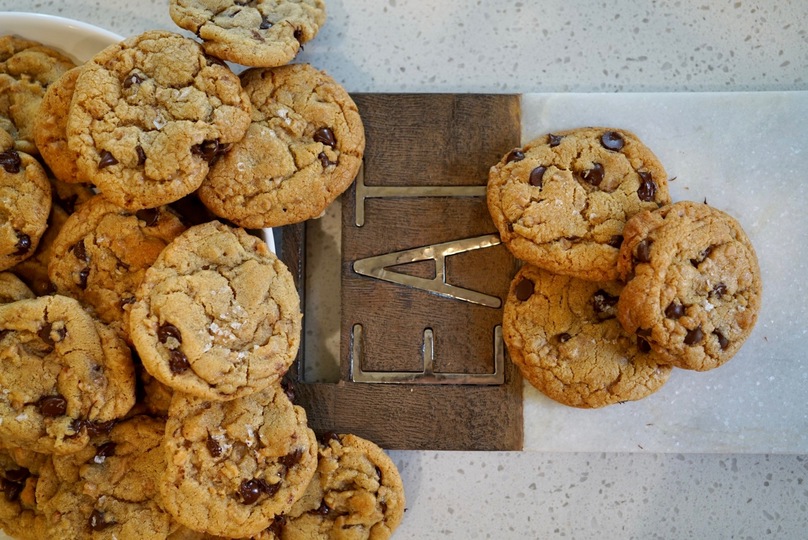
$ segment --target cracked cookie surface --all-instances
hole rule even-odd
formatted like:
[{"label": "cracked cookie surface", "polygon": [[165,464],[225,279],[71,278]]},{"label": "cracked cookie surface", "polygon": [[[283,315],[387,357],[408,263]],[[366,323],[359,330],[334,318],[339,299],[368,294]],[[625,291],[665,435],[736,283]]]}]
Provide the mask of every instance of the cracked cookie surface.
[{"label": "cracked cookie surface", "polygon": [[317,469],[317,442],[313,431],[308,428],[306,413],[301,407],[293,405],[279,385],[272,385],[262,391],[227,402],[212,402],[175,392],[169,409],[164,446],[167,459],[167,471],[160,488],[164,505],[177,521],[194,530],[227,537],[242,537],[255,535],[268,527],[276,516],[287,512],[307,487]]},{"label": "cracked cookie surface", "polygon": [[514,278],[504,307],[503,318],[503,336],[511,358],[526,379],[541,392],[560,403],[579,408],[597,408],[621,402],[641,399],[658,390],[669,377],[672,368],[650,349],[638,347],[634,336],[624,331],[616,317],[616,305],[623,286],[618,282],[595,282],[551,273],[530,265],[524,265]]},{"label": "cracked cookie surface", "polygon": [[172,19],[178,26],[194,33],[202,40],[205,51],[212,56],[247,66],[272,67],[284,65],[294,58],[305,43],[313,39],[326,19],[324,0],[170,0],[169,13]]},{"label": "cracked cookie surface", "polygon": [[272,69],[251,69],[241,75],[243,86],[253,105],[252,122],[243,140],[235,144],[229,153],[216,163],[198,191],[199,197],[212,212],[241,226],[251,228],[272,227],[295,223],[318,217],[353,181],[360,167],[365,145],[364,129],[357,107],[346,91],[326,73],[306,64],[296,64]]},{"label": "cracked cookie surface", "polygon": [[665,170],[653,153],[632,133],[625,130],[592,127],[559,132],[542,136],[509,153],[490,169],[487,191],[488,208],[502,240],[517,258],[554,272],[596,281],[609,281],[617,278],[616,263],[625,223],[628,218],[643,209],[653,209],[670,201]]},{"label": "cracked cookie surface", "polygon": [[92,318],[75,299],[58,295],[52,295],[0,305],[0,419],[0,443],[40,452],[69,453],[85,447],[89,439],[87,431],[95,424],[110,421],[124,416],[134,404],[134,373],[129,349],[114,331]]},{"label": "cracked cookie surface", "polygon": [[68,147],[79,155],[78,169],[86,180],[96,185],[105,197],[119,206],[132,210],[163,205],[181,198],[197,188],[209,170],[209,164],[220,156],[230,144],[242,138],[250,122],[250,104],[237,76],[222,62],[206,56],[196,41],[174,33],[163,31],[149,31],[108,47],[84,64],[77,80],[67,125]]},{"label": "cracked cookie surface", "polygon": [[299,346],[302,321],[299,297],[290,271],[268,248],[266,243],[240,229],[214,221],[189,228],[166,247],[146,274],[130,310],[130,335],[146,368],[154,377],[174,389],[212,400],[229,400],[260,390],[280,380],[295,358]]},{"label": "cracked cookie surface", "polygon": [[656,210],[637,214],[627,223],[618,265],[622,278],[628,282],[617,306],[619,319],[628,332],[634,333],[666,358],[668,362],[681,368],[702,371],[713,369],[727,362],[740,348],[753,329],[761,305],[762,285],[758,261],[752,244],[738,221],[724,212],[703,203],[682,201]]}]

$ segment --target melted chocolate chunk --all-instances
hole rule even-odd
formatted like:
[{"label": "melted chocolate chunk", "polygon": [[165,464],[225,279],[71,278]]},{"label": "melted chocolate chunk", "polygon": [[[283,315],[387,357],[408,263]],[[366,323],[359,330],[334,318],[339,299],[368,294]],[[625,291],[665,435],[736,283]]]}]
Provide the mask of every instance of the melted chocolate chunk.
[{"label": "melted chocolate chunk", "polygon": [[326,446],[331,440],[341,443],[340,435],[332,431],[328,431],[322,433],[318,435],[318,441]]},{"label": "melted chocolate chunk", "polygon": [[116,423],[116,421],[112,420],[104,422],[98,422],[88,421],[79,421],[79,427],[77,431],[83,426],[87,429],[87,434],[91,437],[108,434],[112,429]]},{"label": "melted chocolate chunk", "polygon": [[222,449],[218,442],[211,436],[209,435],[206,442],[206,446],[208,450],[212,457],[216,458],[222,456]]},{"label": "melted chocolate chunk", "polygon": [[84,240],[80,240],[69,249],[77,259],[86,263],[90,262],[89,261],[89,257],[85,247]]},{"label": "melted chocolate chunk", "polygon": [[683,305],[673,300],[666,308],[664,313],[667,318],[672,319],[677,319],[681,317],[685,314],[685,309]]},{"label": "melted chocolate chunk", "polygon": [[114,521],[106,521],[104,514],[100,510],[94,509],[91,514],[89,521],[89,526],[92,531],[102,531],[117,523]]},{"label": "melted chocolate chunk", "polygon": [[594,186],[599,186],[604,178],[604,169],[602,165],[598,163],[594,163],[592,168],[582,173],[582,179],[588,183]]},{"label": "melted chocolate chunk", "polygon": [[183,373],[190,368],[190,364],[187,358],[183,352],[177,349],[173,349],[169,351],[169,367],[172,373],[177,374]]},{"label": "melted chocolate chunk", "polygon": [[193,146],[191,149],[192,154],[202,157],[209,165],[213,165],[220,157],[229,151],[231,145],[227,144],[222,144],[217,140],[206,140],[199,144]]},{"label": "melted chocolate chunk", "polygon": [[528,300],[532,296],[534,292],[534,283],[530,280],[526,278],[522,278],[516,286],[514,290],[514,294],[518,300],[523,302]]},{"label": "melted chocolate chunk", "polygon": [[262,17],[261,24],[260,22],[259,28],[263,30],[271,28],[274,24],[265,17]]},{"label": "melted chocolate chunk", "polygon": [[335,136],[331,128],[327,127],[321,127],[316,130],[313,135],[313,140],[324,145],[334,148],[336,147],[336,141]]},{"label": "melted chocolate chunk", "polygon": [[86,267],[79,271],[78,276],[78,280],[77,285],[83,290],[87,288],[88,283],[88,279],[90,272],[90,267]]},{"label": "melted chocolate chunk", "polygon": [[135,149],[138,159],[137,165],[143,165],[146,161],[147,157],[145,152],[142,146],[141,145],[137,145]]},{"label": "melted chocolate chunk", "polygon": [[136,72],[131,72],[124,80],[122,84],[124,89],[128,89],[133,86],[141,83],[145,80],[144,76]]},{"label": "melted chocolate chunk", "polygon": [[157,224],[159,220],[159,213],[158,209],[154,208],[146,209],[137,210],[136,217],[140,220],[145,222],[147,227],[151,227]]},{"label": "melted chocolate chunk", "polygon": [[696,345],[702,341],[704,335],[700,325],[694,329],[688,331],[685,336],[684,343],[691,346]]},{"label": "melted chocolate chunk", "polygon": [[640,186],[638,188],[637,193],[639,199],[646,202],[650,202],[654,200],[657,191],[657,187],[654,181],[653,181],[650,173],[645,171],[639,172],[641,180]]},{"label": "melted chocolate chunk", "polygon": [[561,333],[556,336],[557,340],[561,343],[564,343],[570,340],[573,337],[568,333]]},{"label": "melted chocolate chunk", "polygon": [[594,312],[599,315],[606,314],[614,315],[614,308],[618,302],[619,298],[618,296],[614,296],[610,294],[602,289],[598,289],[592,297]]},{"label": "melted chocolate chunk", "polygon": [[635,260],[642,263],[646,263],[650,262],[651,256],[651,247],[654,241],[647,239],[643,239],[636,247],[634,256]]},{"label": "melted chocolate chunk", "polygon": [[102,150],[100,153],[100,157],[98,165],[98,168],[101,169],[114,165],[118,163],[118,161],[110,152],[106,150]]},{"label": "melted chocolate chunk", "polygon": [[237,494],[243,504],[252,504],[258,501],[262,494],[266,492],[267,485],[265,481],[261,479],[250,479],[246,480],[243,480],[240,485]]},{"label": "melted chocolate chunk", "polygon": [[182,338],[180,330],[175,326],[169,323],[164,323],[158,327],[157,334],[158,340],[162,343],[166,344],[169,338],[173,338],[180,343],[182,343]]},{"label": "melted chocolate chunk", "polygon": [[117,444],[112,441],[104,443],[97,448],[94,458],[97,462],[101,462],[106,458],[114,455]]},{"label": "melted chocolate chunk", "polygon": [[336,163],[330,160],[325,152],[320,152],[317,156],[322,165],[323,169],[325,169],[331,166],[336,165]]},{"label": "melted chocolate chunk", "polygon": [[303,453],[303,449],[297,449],[291,453],[281,457],[278,461],[282,465],[288,469],[293,467],[299,463],[302,457]]},{"label": "melted chocolate chunk", "polygon": [[29,235],[22,233],[17,232],[17,237],[18,240],[15,246],[17,251],[14,253],[17,257],[25,254],[32,248],[32,243]]},{"label": "melted chocolate chunk", "polygon": [[619,249],[620,248],[622,244],[624,239],[622,235],[613,235],[607,243],[608,245],[617,249]]},{"label": "melted chocolate chunk", "polygon": [[327,516],[331,511],[331,510],[326,503],[325,500],[322,500],[318,508],[309,511],[309,513],[322,516]]},{"label": "melted chocolate chunk", "polygon": [[637,346],[638,350],[642,353],[647,353],[651,352],[651,347],[649,342],[643,337],[637,335]]},{"label": "melted chocolate chunk", "polygon": [[700,252],[697,258],[690,259],[691,264],[695,267],[697,267],[709,256],[713,249],[713,246],[709,246]]},{"label": "melted chocolate chunk", "polygon": [[505,159],[505,163],[516,162],[523,160],[525,156],[524,152],[520,149],[514,149],[507,155]]},{"label": "melted chocolate chunk", "polygon": [[530,185],[537,187],[542,187],[543,183],[543,177],[547,169],[546,167],[542,166],[538,166],[532,170],[529,176],[529,181]]},{"label": "melted chocolate chunk", "polygon": [[603,147],[609,150],[616,151],[621,150],[624,146],[625,142],[621,134],[617,132],[613,131],[607,131],[602,135],[600,140]]},{"label": "melted chocolate chunk", "polygon": [[295,385],[294,381],[289,378],[285,376],[281,381],[281,387],[288,399],[292,402],[294,402],[296,396]]},{"label": "melted chocolate chunk", "polygon": [[719,345],[722,350],[726,350],[729,345],[729,340],[723,334],[723,333],[718,330],[714,330],[713,333],[715,335],[718,340]]},{"label": "melted chocolate chunk", "polygon": [[8,174],[16,174],[20,172],[21,168],[21,159],[18,152],[14,150],[8,150],[0,153],[0,164]]},{"label": "melted chocolate chunk", "polygon": [[563,136],[556,135],[552,134],[549,134],[548,137],[549,146],[552,148],[553,147],[557,147],[561,142],[563,138]]},{"label": "melted chocolate chunk", "polygon": [[303,34],[301,30],[302,29],[296,28],[294,32],[293,33],[294,38],[300,43],[302,43],[303,38]]},{"label": "melted chocolate chunk", "polygon": [[59,328],[57,332],[56,338],[54,341],[53,332],[53,327],[51,323],[45,323],[40,329],[37,333],[38,337],[44,341],[48,345],[53,347],[56,341],[62,341],[65,337],[67,332],[65,327]]},{"label": "melted chocolate chunk", "polygon": [[281,538],[283,531],[287,521],[286,517],[282,515],[276,515],[273,520],[273,521],[266,530],[273,534],[276,538]]},{"label": "melted chocolate chunk", "polygon": [[43,416],[52,418],[64,415],[66,413],[67,405],[66,399],[60,395],[56,395],[54,396],[46,396],[42,398],[37,402],[37,406],[40,412]]},{"label": "melted chocolate chunk", "polygon": [[720,300],[727,291],[727,286],[722,282],[718,282],[713,288],[710,294]]}]

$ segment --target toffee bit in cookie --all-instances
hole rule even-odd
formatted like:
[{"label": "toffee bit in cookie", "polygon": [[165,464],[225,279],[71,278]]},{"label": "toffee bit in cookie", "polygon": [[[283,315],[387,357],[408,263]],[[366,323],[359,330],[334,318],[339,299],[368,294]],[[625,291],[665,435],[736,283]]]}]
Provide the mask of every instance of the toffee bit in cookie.
[{"label": "toffee bit in cookie", "polygon": [[125,78],[122,84],[123,88],[128,89],[133,86],[141,83],[146,79],[142,75],[136,72],[132,72]]},{"label": "toffee bit in cookie", "polygon": [[219,443],[209,434],[206,442],[206,446],[211,456],[215,458],[222,456],[222,449]]},{"label": "toffee bit in cookie", "polygon": [[16,174],[20,172],[22,163],[18,152],[14,150],[8,150],[0,153],[0,164],[8,174]]},{"label": "toffee bit in cookie", "polygon": [[720,300],[727,291],[727,286],[722,282],[718,282],[713,288],[710,293],[711,295],[716,297]]},{"label": "toffee bit in cookie", "polygon": [[656,183],[654,182],[650,173],[646,171],[640,171],[639,174],[641,181],[640,185],[637,190],[638,198],[645,202],[650,202],[654,200],[657,189]]},{"label": "toffee bit in cookie", "polygon": [[330,160],[326,154],[325,152],[320,152],[317,157],[320,161],[322,165],[323,169],[325,169],[331,166],[336,165],[336,163]]},{"label": "toffee bit in cookie", "polygon": [[99,163],[98,164],[98,168],[101,169],[114,165],[118,163],[118,160],[110,152],[106,150],[102,150],[100,153]]},{"label": "toffee bit in cookie", "polygon": [[603,315],[611,317],[615,316],[615,312],[614,307],[618,304],[619,297],[610,294],[603,289],[599,289],[593,296],[592,300],[595,313],[599,316]]},{"label": "toffee bit in cookie", "polygon": [[623,148],[625,143],[624,139],[621,134],[615,131],[607,131],[602,135],[600,140],[603,147],[609,150],[618,151]]},{"label": "toffee bit in cookie", "polygon": [[666,317],[670,319],[677,319],[681,317],[685,314],[685,309],[683,305],[679,303],[674,300],[667,306],[664,312]]},{"label": "toffee bit in cookie", "polygon": [[613,235],[606,244],[617,249],[619,249],[620,248],[622,244],[624,239],[622,235]]},{"label": "toffee bit in cookie", "polygon": [[157,334],[158,340],[162,343],[167,343],[170,338],[175,339],[178,343],[182,343],[182,336],[180,330],[175,326],[169,323],[164,323],[158,327]]},{"label": "toffee bit in cookie", "polygon": [[592,168],[582,173],[582,179],[588,183],[594,186],[599,186],[604,178],[604,170],[603,166],[599,163],[593,163]]},{"label": "toffee bit in cookie", "polygon": [[173,349],[169,351],[169,367],[172,373],[177,374],[183,373],[190,368],[190,364],[185,354],[181,351],[177,349]]},{"label": "toffee bit in cookie", "polygon": [[533,282],[530,279],[524,278],[516,285],[514,292],[517,299],[522,302],[526,301],[533,295],[535,286]]},{"label": "toffee bit in cookie", "polygon": [[313,135],[313,140],[329,147],[334,148],[336,147],[336,141],[335,136],[332,129],[328,127],[321,127],[316,130]]},{"label": "toffee bit in cookie", "polygon": [[154,226],[158,223],[159,219],[159,210],[155,208],[151,208],[149,209],[145,209],[137,210],[135,214],[138,219],[145,222],[146,226],[150,227]]},{"label": "toffee bit in cookie", "polygon": [[100,464],[104,462],[106,458],[114,455],[117,445],[114,441],[109,441],[104,443],[98,447],[94,456],[93,460],[96,464]]},{"label": "toffee bit in cookie", "polygon": [[723,333],[718,330],[714,330],[713,333],[716,337],[718,341],[719,345],[722,350],[726,350],[729,345],[729,341]]},{"label": "toffee bit in cookie", "polygon": [[14,254],[18,256],[24,255],[30,251],[32,244],[30,236],[26,234],[22,233],[17,233],[17,243],[15,244],[16,250]]},{"label": "toffee bit in cookie", "polygon": [[561,142],[563,138],[563,136],[553,134],[549,134],[548,137],[549,145],[552,149],[552,147],[557,147]]},{"label": "toffee bit in cookie", "polygon": [[87,288],[90,271],[90,267],[85,267],[79,271],[78,276],[78,280],[77,285],[83,290]]},{"label": "toffee bit in cookie", "polygon": [[646,263],[650,262],[651,258],[651,248],[653,241],[648,239],[644,239],[636,246],[634,256],[635,260],[642,263]]},{"label": "toffee bit in cookie", "polygon": [[141,145],[137,145],[135,149],[138,160],[137,165],[141,165],[145,164],[147,157],[145,153],[145,151]]},{"label": "toffee bit in cookie", "polygon": [[514,149],[507,155],[505,159],[505,163],[516,162],[523,160],[525,156],[524,152],[520,149]]},{"label": "toffee bit in cookie", "polygon": [[543,183],[543,177],[547,169],[546,167],[542,166],[538,166],[532,170],[529,176],[529,184],[535,187],[542,187]]},{"label": "toffee bit in cookie", "polygon": [[42,398],[37,402],[37,406],[40,412],[43,416],[52,418],[64,415],[67,409],[67,401],[62,395],[57,395],[53,396],[46,396]]},{"label": "toffee bit in cookie", "polygon": [[91,514],[89,520],[89,526],[92,531],[102,531],[117,523],[114,521],[106,521],[105,515],[101,511],[94,509]]},{"label": "toffee bit in cookie", "polygon": [[704,335],[700,325],[694,329],[688,331],[685,336],[684,343],[691,346],[696,345],[702,341]]}]

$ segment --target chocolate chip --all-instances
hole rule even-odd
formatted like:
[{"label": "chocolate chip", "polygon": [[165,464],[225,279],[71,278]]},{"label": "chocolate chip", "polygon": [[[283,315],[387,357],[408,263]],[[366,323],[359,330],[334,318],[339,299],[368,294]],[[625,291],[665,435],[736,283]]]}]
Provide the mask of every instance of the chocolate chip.
[{"label": "chocolate chip", "polygon": [[104,443],[98,447],[95,454],[94,459],[98,463],[102,462],[106,458],[114,455],[117,444],[112,441]]},{"label": "chocolate chip", "polygon": [[532,296],[534,292],[534,284],[531,280],[526,278],[522,278],[516,286],[514,290],[515,295],[518,300],[523,302],[528,300]]},{"label": "chocolate chip", "polygon": [[259,28],[263,30],[268,29],[273,26],[273,23],[266,18],[267,17],[262,17],[261,24],[260,22]]},{"label": "chocolate chip", "polygon": [[64,209],[67,214],[71,214],[75,211],[75,207],[79,196],[75,194],[65,198],[58,197],[58,204]]},{"label": "chocolate chip", "polygon": [[24,483],[31,475],[30,471],[24,467],[19,469],[12,469],[8,470],[3,473],[4,478],[12,482],[17,483]]},{"label": "chocolate chip", "polygon": [[573,337],[568,333],[561,333],[556,336],[558,340],[560,343],[564,343],[570,340]]},{"label": "chocolate chip", "polygon": [[323,169],[325,169],[331,166],[336,165],[336,163],[330,160],[325,152],[320,152],[317,157],[320,161],[322,165]]},{"label": "chocolate chip", "polygon": [[700,343],[702,340],[704,335],[700,325],[694,329],[688,331],[685,336],[684,343],[691,346]]},{"label": "chocolate chip", "polygon": [[302,449],[296,449],[296,450],[282,457],[278,460],[280,464],[289,469],[299,463],[302,457],[303,453]]},{"label": "chocolate chip", "polygon": [[383,483],[382,482],[383,475],[381,469],[377,466],[376,465],[375,470],[379,483]]},{"label": "chocolate chip", "polygon": [[683,305],[673,300],[667,307],[664,312],[666,317],[670,319],[677,319],[681,317],[685,314],[685,309]]},{"label": "chocolate chip", "polygon": [[53,325],[50,323],[45,323],[40,329],[37,333],[38,337],[44,341],[48,345],[52,347],[56,341],[62,341],[65,337],[67,332],[65,327],[61,327],[57,330],[56,334],[56,338],[54,341],[53,332]]},{"label": "chocolate chip", "polygon": [[331,510],[326,503],[325,500],[322,500],[318,508],[309,511],[309,513],[322,516],[327,516],[331,511]]},{"label": "chocolate chip", "polygon": [[79,271],[78,276],[78,280],[77,285],[83,290],[87,288],[88,283],[88,279],[90,272],[90,267],[86,267]]},{"label": "chocolate chip", "polygon": [[563,136],[562,136],[551,134],[548,135],[549,146],[552,147],[557,147],[561,142],[563,138]]},{"label": "chocolate chip", "polygon": [[622,235],[615,235],[611,237],[607,243],[608,245],[617,249],[619,249],[620,248],[622,244],[624,239]]},{"label": "chocolate chip", "polygon": [[594,186],[598,186],[603,181],[604,175],[604,169],[602,165],[598,163],[594,163],[592,168],[582,173],[582,179],[588,183]]},{"label": "chocolate chip", "polygon": [[106,150],[102,150],[100,153],[100,157],[98,165],[98,168],[101,169],[114,165],[118,163],[118,161],[110,152]]},{"label": "chocolate chip", "polygon": [[525,156],[524,152],[520,149],[514,149],[507,155],[505,159],[505,163],[516,162],[523,160]]},{"label": "chocolate chip", "polygon": [[227,144],[222,144],[217,140],[206,140],[199,144],[195,145],[191,148],[191,152],[195,155],[202,157],[209,165],[213,165],[220,157],[229,151],[231,145]]},{"label": "chocolate chip", "polygon": [[84,240],[80,240],[69,249],[78,260],[85,262],[89,262],[89,256],[88,256],[84,242]]},{"label": "chocolate chip", "polygon": [[543,183],[543,177],[547,169],[546,167],[542,166],[538,166],[532,170],[529,177],[529,181],[530,185],[537,187],[542,187]]},{"label": "chocolate chip", "polygon": [[[286,517],[282,515],[276,515],[273,520],[273,521],[266,530],[272,534],[276,538],[281,538],[285,526],[287,521]],[[311,513],[315,511],[310,511]]]},{"label": "chocolate chip", "polygon": [[300,43],[302,43],[303,37],[302,29],[296,28],[293,33],[294,38]]},{"label": "chocolate chip", "polygon": [[729,341],[723,334],[723,333],[718,330],[714,330],[713,333],[717,338],[719,343],[719,345],[722,350],[726,350],[729,345]]},{"label": "chocolate chip", "polygon": [[718,282],[713,288],[710,294],[714,296],[720,300],[727,291],[727,286],[722,282]]},{"label": "chocolate chip", "polygon": [[698,257],[690,259],[691,264],[695,267],[697,267],[709,256],[713,249],[713,246],[709,246],[703,250],[699,253]]},{"label": "chocolate chip", "polygon": [[599,289],[593,296],[592,300],[595,313],[599,315],[603,314],[614,315],[614,307],[618,303],[619,297],[610,294],[603,289]]},{"label": "chocolate chip", "polygon": [[651,248],[653,241],[648,239],[644,239],[636,246],[635,251],[634,257],[637,261],[642,263],[646,263],[650,262],[651,256]]},{"label": "chocolate chip", "polygon": [[20,256],[26,254],[31,249],[32,243],[29,235],[22,233],[17,232],[17,237],[18,240],[15,246],[17,251],[13,255]]},{"label": "chocolate chip", "polygon": [[151,208],[147,209],[141,209],[136,211],[136,217],[140,220],[145,222],[148,227],[154,226],[158,223],[159,219],[159,210],[155,208]]},{"label": "chocolate chip", "polygon": [[22,164],[21,163],[21,159],[18,152],[14,150],[8,150],[0,153],[0,163],[7,173],[16,174],[20,172]]},{"label": "chocolate chip", "polygon": [[67,405],[67,401],[62,395],[56,395],[54,396],[46,396],[42,398],[37,402],[37,406],[41,414],[46,417],[52,418],[64,415],[66,413]]},{"label": "chocolate chip", "polygon": [[336,147],[336,141],[335,136],[331,128],[327,127],[321,127],[316,130],[313,135],[313,140],[327,146],[334,148]]},{"label": "chocolate chip", "polygon": [[318,441],[324,445],[328,445],[328,443],[332,441],[336,441],[337,443],[341,443],[340,435],[332,431],[328,431],[318,435]]},{"label": "chocolate chip", "polygon": [[135,72],[132,72],[125,78],[122,84],[123,88],[127,89],[134,85],[138,85],[146,79],[140,74]]},{"label": "chocolate chip", "polygon": [[212,457],[216,458],[221,456],[222,452],[222,449],[218,442],[211,436],[209,435],[207,439],[206,444],[208,450]]},{"label": "chocolate chip", "polygon": [[190,368],[190,364],[187,358],[183,352],[177,349],[173,349],[169,351],[169,367],[172,373],[177,374],[183,373]]},{"label": "chocolate chip", "polygon": [[130,295],[122,296],[119,302],[119,307],[123,310],[124,306],[134,304],[136,301],[135,297]]},{"label": "chocolate chip", "polygon": [[116,420],[112,420],[104,422],[84,421],[80,421],[79,427],[76,431],[80,430],[81,426],[85,427],[89,436],[92,437],[109,434],[109,433],[116,424]]},{"label": "chocolate chip", "polygon": [[182,344],[182,336],[180,330],[175,326],[169,323],[164,323],[158,327],[157,334],[158,340],[162,343],[167,343],[168,339],[172,338]]},{"label": "chocolate chip", "polygon": [[638,350],[642,353],[647,353],[651,352],[651,347],[649,342],[645,338],[641,336],[637,336],[637,346]]},{"label": "chocolate chip", "polygon": [[94,509],[91,514],[89,521],[89,525],[91,530],[96,531],[100,531],[104,530],[117,523],[114,521],[106,521],[104,514],[100,510]]},{"label": "chocolate chip", "polygon": [[256,502],[265,491],[266,483],[260,479],[246,479],[241,481],[237,495],[243,504],[252,504]]},{"label": "chocolate chip", "polygon": [[145,152],[142,146],[141,145],[137,145],[135,149],[138,159],[137,165],[143,165],[146,161],[147,157]]},{"label": "chocolate chip", "polygon": [[637,190],[638,198],[643,201],[648,202],[653,201],[657,190],[657,186],[653,180],[650,173],[642,170],[639,174],[641,179],[641,183]]},{"label": "chocolate chip", "polygon": [[281,381],[281,387],[287,397],[291,402],[295,401],[296,394],[295,389],[296,384],[292,380],[285,376]]},{"label": "chocolate chip", "polygon": [[0,480],[0,488],[3,490],[6,501],[13,502],[18,500],[20,495],[24,488],[24,482],[15,482],[5,478]]},{"label": "chocolate chip", "polygon": [[602,135],[600,140],[603,147],[609,150],[617,151],[621,150],[624,146],[625,142],[621,134],[615,131],[608,131]]}]

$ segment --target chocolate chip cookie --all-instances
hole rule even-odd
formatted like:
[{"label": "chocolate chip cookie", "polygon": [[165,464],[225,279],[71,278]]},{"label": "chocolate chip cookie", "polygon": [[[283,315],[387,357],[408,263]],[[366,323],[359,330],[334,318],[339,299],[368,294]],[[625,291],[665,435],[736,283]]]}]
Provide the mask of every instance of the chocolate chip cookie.
[{"label": "chocolate chip cookie", "polygon": [[300,341],[302,318],[299,299],[291,273],[260,239],[248,234],[243,230],[214,221],[192,227],[169,244],[146,273],[130,312],[130,335],[146,368],[154,377],[174,389],[211,400],[229,400],[260,390],[280,380],[296,356]]},{"label": "chocolate chip cookie", "polygon": [[628,218],[643,209],[654,209],[670,201],[665,170],[653,153],[633,133],[619,129],[590,127],[544,135],[508,153],[490,170],[487,193],[488,208],[503,242],[517,258],[553,272],[596,281],[610,281],[617,278],[617,257],[623,237],[623,228]]},{"label": "chocolate chip cookie", "polygon": [[283,65],[292,60],[305,43],[313,39],[326,19],[324,0],[256,0],[247,2],[238,0],[171,0],[169,4],[169,15],[178,26],[194,33],[202,40],[205,51],[215,57],[247,66],[272,67]]},{"label": "chocolate chip cookie", "polygon": [[12,272],[0,272],[0,304],[5,304],[20,300],[34,298],[35,294],[31,290],[25,283]]},{"label": "chocolate chip cookie", "polygon": [[625,240],[620,252],[619,269],[627,284],[617,306],[618,317],[625,329],[659,353],[670,363],[681,368],[703,371],[715,368],[727,362],[740,348],[754,327],[761,304],[762,286],[758,262],[751,242],[738,221],[724,212],[706,204],[682,201],[653,211],[641,212],[628,221],[625,230]]},{"label": "chocolate chip cookie", "polygon": [[119,330],[124,337],[128,336],[128,309],[147,270],[165,247],[186,229],[178,216],[165,206],[128,212],[98,195],[82,204],[67,218],[53,244],[48,267],[48,274],[57,291],[80,301],[104,322]]},{"label": "chocolate chip cookie", "polygon": [[87,444],[89,435],[95,425],[117,419],[125,415],[134,403],[134,376],[129,349],[116,333],[91,317],[75,299],[59,295],[52,295],[0,305],[0,444],[25,448],[38,452],[68,453],[77,451]]},{"label": "chocolate chip cookie", "polygon": [[595,282],[552,273],[531,265],[523,265],[513,280],[503,311],[503,336],[511,359],[530,383],[547,396],[566,405],[582,408],[597,408],[621,402],[641,399],[658,390],[669,378],[671,367],[647,347],[639,346],[632,335],[624,331],[616,317],[616,307],[623,286],[618,282]]},{"label": "chocolate chip cookie", "polygon": [[222,62],[206,56],[196,41],[171,32],[149,31],[108,47],[84,64],[77,79],[67,124],[68,147],[79,155],[77,165],[81,175],[96,186],[112,202],[131,211],[160,206],[176,200],[194,191],[207,174],[210,163],[216,159],[233,143],[242,138],[250,122],[250,104],[237,76]]},{"label": "chocolate chip cookie", "polygon": [[0,270],[5,270],[32,256],[40,240],[46,229],[51,207],[51,188],[45,171],[36,159],[28,154],[11,149],[0,152],[0,218]]},{"label": "chocolate chip cookie", "polygon": [[6,533],[14,538],[21,540],[39,540],[47,537],[45,517],[38,505],[35,493],[41,469],[49,459],[49,456],[19,449],[0,449],[0,486],[4,495],[0,498],[0,527]]},{"label": "chocolate chip cookie", "polygon": [[214,213],[241,226],[251,228],[274,227],[303,221],[320,216],[328,205],[353,182],[361,163],[365,145],[364,129],[356,105],[345,90],[327,74],[307,64],[294,64],[272,69],[251,69],[241,75],[243,85],[253,104],[252,122],[243,140],[235,144],[229,153],[215,164],[198,191],[200,199]]},{"label": "chocolate chip cookie", "polygon": [[255,535],[268,527],[276,516],[288,512],[307,487],[317,469],[317,443],[314,433],[308,428],[305,411],[300,407],[293,405],[279,385],[273,385],[259,392],[227,402],[212,402],[175,392],[169,411],[164,446],[167,458],[167,470],[161,486],[163,505],[179,523],[195,530],[228,537],[243,537]]},{"label": "chocolate chip cookie", "polygon": [[391,537],[403,517],[405,506],[405,496],[400,475],[395,465],[383,450],[372,442],[351,434],[336,435],[328,433],[319,447],[317,472],[303,495],[288,513],[275,519],[272,525],[258,539],[263,540],[326,540],[339,537],[349,531],[352,539],[385,539]]}]

